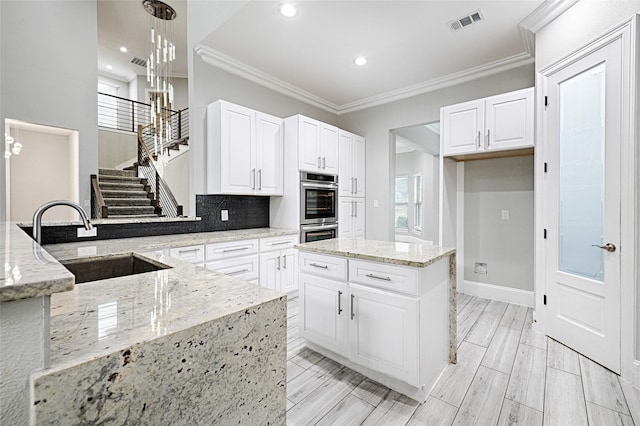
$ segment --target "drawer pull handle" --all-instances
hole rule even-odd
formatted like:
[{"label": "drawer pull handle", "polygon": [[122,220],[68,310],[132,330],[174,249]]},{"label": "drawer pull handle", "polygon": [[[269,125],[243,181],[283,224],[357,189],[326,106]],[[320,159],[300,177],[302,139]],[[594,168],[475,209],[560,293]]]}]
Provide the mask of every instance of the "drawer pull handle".
[{"label": "drawer pull handle", "polygon": [[246,246],[244,247],[235,248],[229,249],[223,249],[222,252],[223,253],[239,251],[243,251],[248,249],[250,248]]},{"label": "drawer pull handle", "polygon": [[367,277],[374,279],[382,280],[387,281],[391,281],[391,278],[389,277],[383,277],[377,276],[373,274],[366,274],[366,278]]},{"label": "drawer pull handle", "polygon": [[342,291],[338,291],[338,315],[340,315],[343,310],[341,307],[341,297],[343,293]]},{"label": "drawer pull handle", "polygon": [[282,241],[270,243],[270,245],[274,246],[277,245],[289,244],[290,242],[290,240],[285,240],[287,241]]},{"label": "drawer pull handle", "polygon": [[355,296],[352,294],[351,293],[350,302],[350,306],[351,316],[350,314],[351,320],[353,320],[355,316],[354,309],[354,300]]},{"label": "drawer pull handle", "polygon": [[321,265],[314,263],[310,263],[309,265],[317,268],[328,269],[328,266],[326,265]]},{"label": "drawer pull handle", "polygon": [[194,253],[199,251],[201,249],[199,248],[195,248],[197,249],[180,250],[178,252],[179,254]]},{"label": "drawer pull handle", "polygon": [[234,275],[243,274],[241,273],[249,272],[249,269],[244,269],[240,270],[227,273],[227,275],[233,276]]}]

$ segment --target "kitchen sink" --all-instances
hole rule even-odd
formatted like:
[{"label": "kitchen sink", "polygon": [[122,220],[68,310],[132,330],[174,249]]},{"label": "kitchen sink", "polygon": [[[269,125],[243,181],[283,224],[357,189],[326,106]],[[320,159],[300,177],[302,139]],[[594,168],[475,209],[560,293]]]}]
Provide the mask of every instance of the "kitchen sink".
[{"label": "kitchen sink", "polygon": [[133,253],[128,254],[108,255],[104,256],[74,259],[61,261],[59,262],[74,275],[76,284],[83,283],[149,272],[171,268],[171,267],[153,260],[139,256]]}]

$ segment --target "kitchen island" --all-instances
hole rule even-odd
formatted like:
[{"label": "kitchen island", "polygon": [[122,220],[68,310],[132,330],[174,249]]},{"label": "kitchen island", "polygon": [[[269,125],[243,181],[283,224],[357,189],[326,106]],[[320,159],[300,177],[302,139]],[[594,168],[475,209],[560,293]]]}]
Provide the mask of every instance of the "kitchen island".
[{"label": "kitchen island", "polygon": [[[3,409],[0,423],[7,424],[131,424],[188,424],[241,423],[259,418],[274,424],[284,424],[286,403],[286,295],[167,256],[171,248],[193,243],[220,242],[291,234],[293,231],[265,229],[162,236],[51,245],[41,248],[14,224],[3,224],[0,252],[11,267],[0,288],[3,342],[9,342],[13,348],[2,345],[2,380],[14,375],[14,363],[24,364],[19,355],[27,350],[19,336],[28,341],[30,330],[23,325],[24,316],[17,321],[9,317],[34,299],[40,314],[40,346],[36,340],[30,347],[41,347],[41,360],[24,367],[14,387],[2,385]],[[91,259],[107,255],[132,254],[169,267],[156,271],[74,285],[74,277],[59,262],[83,257]],[[26,413],[20,402],[28,399]],[[30,378],[27,385],[24,375],[29,369]],[[51,305],[49,316],[47,297]]]},{"label": "kitchen island", "polygon": [[456,362],[456,302],[455,249],[430,245],[351,239],[330,239],[297,245],[299,251],[300,333],[309,347],[395,390],[419,401],[423,401],[448,364]]}]

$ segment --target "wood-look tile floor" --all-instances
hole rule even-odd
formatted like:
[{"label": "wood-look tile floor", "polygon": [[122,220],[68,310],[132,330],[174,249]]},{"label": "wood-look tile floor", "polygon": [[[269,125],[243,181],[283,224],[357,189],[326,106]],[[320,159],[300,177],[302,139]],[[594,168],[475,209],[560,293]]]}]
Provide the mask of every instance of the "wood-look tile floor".
[{"label": "wood-look tile floor", "polygon": [[425,402],[419,403],[363,376],[307,348],[298,333],[298,299],[291,299],[288,304],[287,425],[558,425],[562,426],[597,425],[640,425],[640,392],[623,382],[613,373],[552,339],[532,331],[532,310],[525,307],[458,294],[458,365],[449,365]]}]

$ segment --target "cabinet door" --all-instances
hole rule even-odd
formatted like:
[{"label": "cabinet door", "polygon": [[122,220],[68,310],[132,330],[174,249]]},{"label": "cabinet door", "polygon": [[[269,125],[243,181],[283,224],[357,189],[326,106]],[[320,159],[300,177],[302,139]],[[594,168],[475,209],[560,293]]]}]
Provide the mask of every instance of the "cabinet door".
[{"label": "cabinet door", "polygon": [[256,193],[262,195],[283,195],[283,146],[282,119],[262,113],[256,111],[256,140],[257,138],[256,173]]},{"label": "cabinet door", "polygon": [[443,142],[443,156],[473,153],[483,150],[484,118],[484,100],[477,100],[442,108],[442,123],[441,123]]},{"label": "cabinet door", "polygon": [[322,173],[339,175],[339,128],[322,123],[320,131],[320,143],[321,165]]},{"label": "cabinet door", "polygon": [[299,138],[298,142],[299,148],[299,169],[306,171],[317,172],[321,170],[321,155],[319,151],[320,141],[320,122],[306,117],[300,116],[298,126]]},{"label": "cabinet door", "polygon": [[255,187],[255,158],[256,148],[255,125],[255,114],[253,110],[232,104],[224,103],[221,110],[221,156],[220,161],[221,183],[221,192],[232,194],[253,194]]},{"label": "cabinet door", "polygon": [[340,355],[347,356],[348,324],[348,311],[349,289],[347,284],[303,273],[299,273],[298,279],[300,291],[300,314],[299,319],[300,335],[306,339]]},{"label": "cabinet door", "polygon": [[351,197],[339,197],[338,216],[338,234],[339,238],[349,238],[353,237],[353,213],[354,209],[353,200]]},{"label": "cabinet door", "polygon": [[418,321],[419,303],[418,299],[399,295],[354,284],[350,284],[350,296],[349,359],[356,363],[404,381],[416,387],[420,386],[418,372],[419,348]]},{"label": "cabinet door", "polygon": [[365,160],[366,162],[365,153],[365,139],[360,136],[354,135],[353,142],[353,158],[352,175],[354,179],[354,184],[355,186],[353,195],[357,197],[365,197]]},{"label": "cabinet door", "polygon": [[534,99],[533,88],[532,88],[487,98],[485,104],[486,150],[500,150],[529,147],[534,145],[533,137],[534,129]]},{"label": "cabinet door", "polygon": [[339,133],[339,156],[340,160],[339,165],[339,196],[353,196],[354,194],[355,187],[353,171],[353,139],[354,135],[348,132],[340,130]]},{"label": "cabinet door", "polygon": [[259,279],[260,286],[280,291],[280,272],[281,266],[280,251],[272,252],[260,254]]},{"label": "cabinet door", "polygon": [[353,209],[354,207],[352,226],[352,237],[354,238],[365,239],[365,200],[361,198],[353,198]]},{"label": "cabinet door", "polygon": [[298,290],[298,283],[297,278],[298,274],[297,265],[297,249],[289,249],[281,251],[281,256],[282,262],[280,280],[280,290],[289,294],[295,294]]}]

